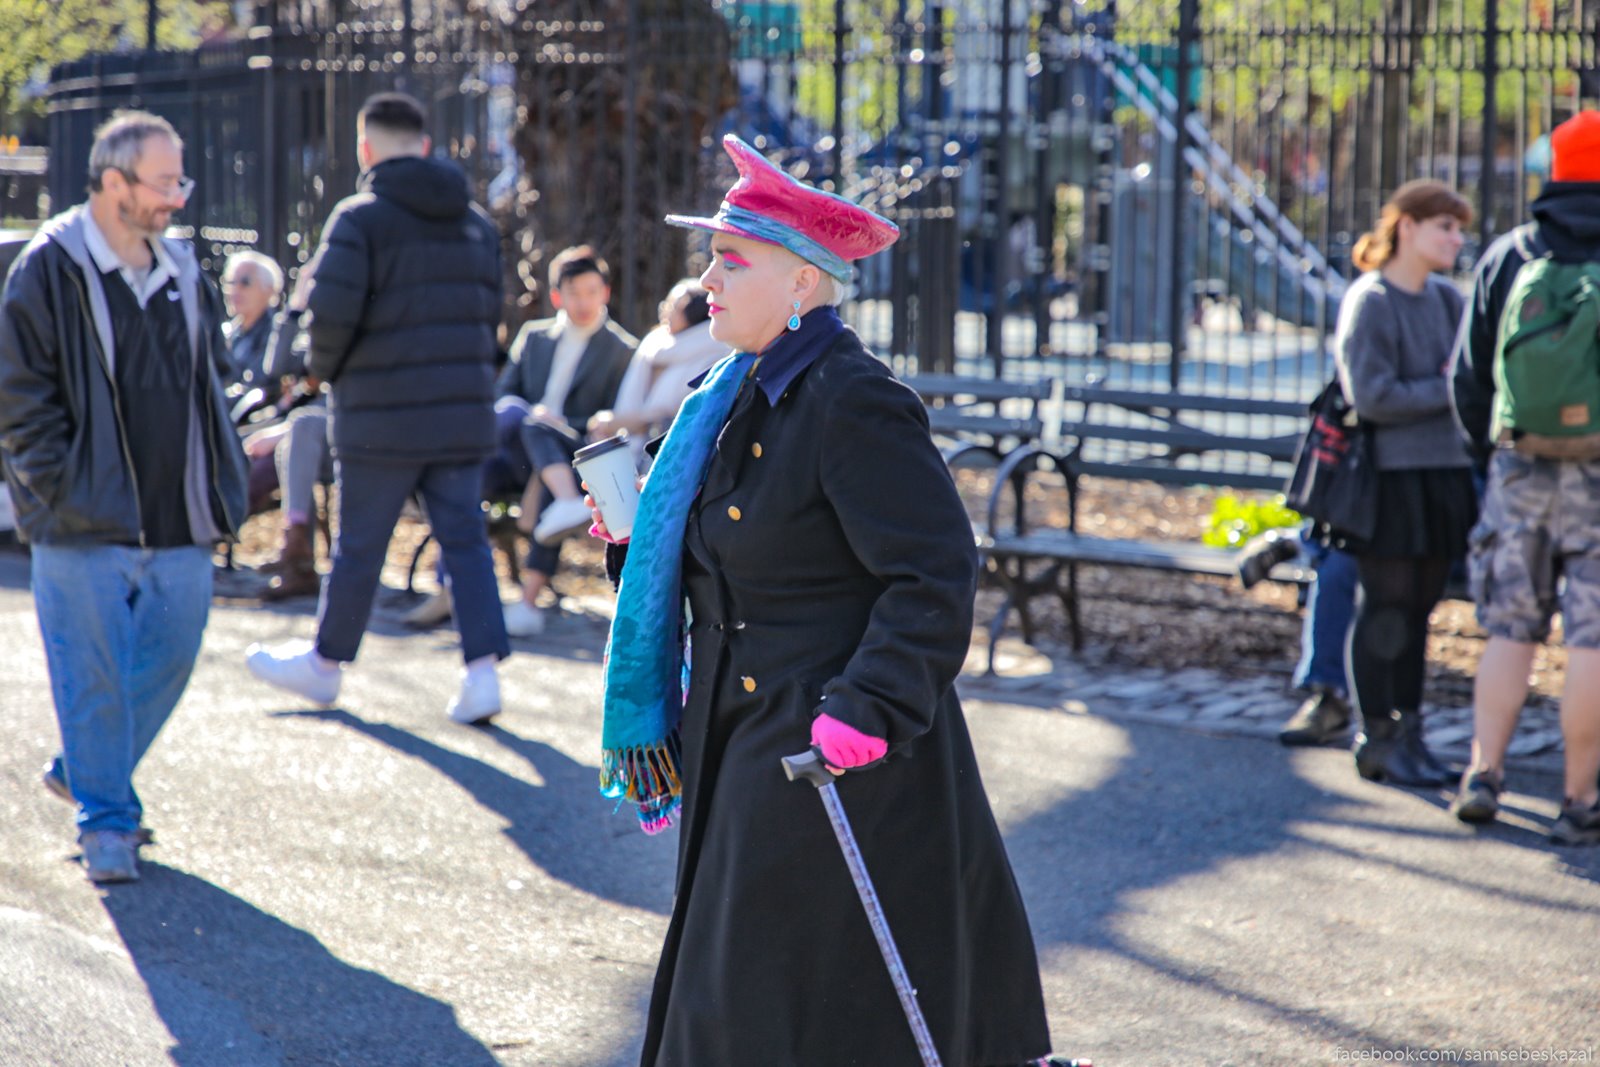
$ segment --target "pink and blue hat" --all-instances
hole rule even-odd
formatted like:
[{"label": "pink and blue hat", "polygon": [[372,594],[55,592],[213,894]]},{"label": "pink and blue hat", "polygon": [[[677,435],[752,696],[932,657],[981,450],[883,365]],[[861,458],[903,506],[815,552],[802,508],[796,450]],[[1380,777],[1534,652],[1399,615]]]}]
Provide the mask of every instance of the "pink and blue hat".
[{"label": "pink and blue hat", "polygon": [[665,221],[676,226],[720,232],[784,247],[842,282],[850,282],[855,274],[851,262],[888,248],[901,233],[894,223],[857,204],[799,181],[762,156],[757,150],[732,133],[723,138],[723,146],[734,162],[740,177],[728,192],[714,217],[668,215]]}]

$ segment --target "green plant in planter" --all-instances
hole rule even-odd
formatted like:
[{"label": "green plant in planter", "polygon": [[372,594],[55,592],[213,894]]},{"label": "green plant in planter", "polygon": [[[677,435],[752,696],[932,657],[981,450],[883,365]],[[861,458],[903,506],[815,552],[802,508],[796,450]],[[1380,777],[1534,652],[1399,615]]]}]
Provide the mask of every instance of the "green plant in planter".
[{"label": "green plant in planter", "polygon": [[1202,540],[1206,545],[1223,548],[1237,548],[1268,529],[1301,526],[1304,521],[1302,516],[1285,506],[1284,497],[1280,494],[1266,499],[1246,498],[1231,494],[1223,494],[1216,499]]}]

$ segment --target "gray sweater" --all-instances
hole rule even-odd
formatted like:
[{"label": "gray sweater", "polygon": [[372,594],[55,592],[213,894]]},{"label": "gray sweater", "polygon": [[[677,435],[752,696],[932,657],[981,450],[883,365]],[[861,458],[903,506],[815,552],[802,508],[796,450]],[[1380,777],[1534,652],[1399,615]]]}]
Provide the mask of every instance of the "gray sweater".
[{"label": "gray sweater", "polygon": [[1355,280],[1342,300],[1334,348],[1339,376],[1346,396],[1362,419],[1375,427],[1376,462],[1379,470],[1470,467],[1470,460],[1455,429],[1451,413],[1447,369],[1464,308],[1464,298],[1451,283],[1435,274],[1421,293],[1410,293],[1386,282],[1381,273],[1372,270]]}]

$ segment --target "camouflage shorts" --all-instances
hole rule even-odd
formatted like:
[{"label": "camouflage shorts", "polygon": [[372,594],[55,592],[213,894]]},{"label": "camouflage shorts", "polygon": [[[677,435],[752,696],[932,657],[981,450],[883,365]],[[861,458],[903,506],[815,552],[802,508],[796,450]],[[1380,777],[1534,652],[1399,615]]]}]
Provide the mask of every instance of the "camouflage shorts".
[{"label": "camouflage shorts", "polygon": [[1553,614],[1560,607],[1567,647],[1600,649],[1600,461],[1568,462],[1527,456],[1502,448],[1493,455],[1482,513],[1470,537],[1469,579],[1479,621],[1490,634],[1520,642],[1540,642],[1548,638]]}]

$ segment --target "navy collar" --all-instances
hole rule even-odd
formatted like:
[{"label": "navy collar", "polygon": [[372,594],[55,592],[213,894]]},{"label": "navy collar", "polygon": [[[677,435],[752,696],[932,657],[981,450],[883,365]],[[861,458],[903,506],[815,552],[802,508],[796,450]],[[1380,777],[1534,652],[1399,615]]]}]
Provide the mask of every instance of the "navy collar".
[{"label": "navy collar", "polygon": [[792,382],[832,345],[845,328],[835,307],[823,306],[814,309],[802,317],[799,329],[786,332],[769,345],[762,355],[754,376],[756,382],[768,399],[769,405],[775,406]]}]

